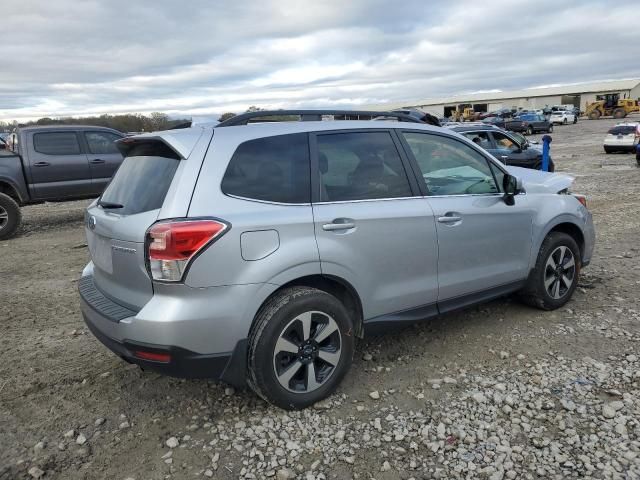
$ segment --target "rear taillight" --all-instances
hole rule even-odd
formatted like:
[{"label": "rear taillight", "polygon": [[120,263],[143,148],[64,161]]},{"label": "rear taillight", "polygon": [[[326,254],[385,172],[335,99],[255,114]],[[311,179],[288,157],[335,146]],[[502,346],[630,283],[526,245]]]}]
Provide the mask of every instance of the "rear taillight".
[{"label": "rear taillight", "polygon": [[572,195],[586,208],[587,208],[587,201],[586,196],[577,194]]},{"label": "rear taillight", "polygon": [[150,228],[147,233],[147,244],[146,253],[150,273],[153,279],[168,282],[177,282],[181,281],[185,271],[193,258],[207,246],[222,235],[229,229],[229,225],[221,221],[208,219],[206,220],[175,220],[157,223]]}]

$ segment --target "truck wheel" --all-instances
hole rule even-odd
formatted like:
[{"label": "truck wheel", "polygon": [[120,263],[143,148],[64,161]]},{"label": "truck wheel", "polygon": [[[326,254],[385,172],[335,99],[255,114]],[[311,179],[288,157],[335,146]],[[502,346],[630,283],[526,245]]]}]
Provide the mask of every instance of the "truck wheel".
[{"label": "truck wheel", "polygon": [[595,110],[590,113],[588,118],[591,120],[595,120],[599,119],[600,115],[600,112],[597,110]]},{"label": "truck wheel", "polygon": [[621,108],[618,108],[613,111],[613,117],[617,119],[625,118],[626,116],[627,115],[625,110]]},{"label": "truck wheel", "polygon": [[521,299],[528,305],[544,310],[553,310],[561,307],[569,301],[573,294],[578,283],[581,265],[580,251],[574,239],[566,233],[558,232],[552,232],[546,237],[541,246],[535,266],[530,274],[526,284],[520,295]]},{"label": "truck wheel", "polygon": [[15,200],[9,196],[3,193],[0,193],[0,240],[7,239],[14,235],[21,223],[21,211],[19,206]]},{"label": "truck wheel", "polygon": [[257,315],[249,336],[248,367],[247,381],[250,387],[263,399],[283,409],[302,409],[329,396],[337,387],[351,366],[354,352],[354,341],[352,320],[343,304],[334,296],[318,289],[300,286],[285,289],[277,293],[262,306]]}]

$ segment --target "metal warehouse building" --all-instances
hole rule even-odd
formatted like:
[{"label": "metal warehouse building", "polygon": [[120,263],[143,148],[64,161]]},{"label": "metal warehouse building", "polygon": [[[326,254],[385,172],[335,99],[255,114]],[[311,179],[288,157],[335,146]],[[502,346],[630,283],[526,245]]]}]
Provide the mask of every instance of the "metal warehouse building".
[{"label": "metal warehouse building", "polygon": [[587,103],[595,101],[597,95],[618,93],[621,99],[625,98],[640,99],[640,79],[621,80],[532,88],[514,91],[487,92],[463,94],[446,98],[421,100],[398,104],[390,104],[371,106],[376,109],[416,108],[429,112],[437,116],[450,116],[457,106],[470,104],[476,112],[494,111],[503,108],[519,108],[534,109],[563,104],[572,104],[585,111]]}]

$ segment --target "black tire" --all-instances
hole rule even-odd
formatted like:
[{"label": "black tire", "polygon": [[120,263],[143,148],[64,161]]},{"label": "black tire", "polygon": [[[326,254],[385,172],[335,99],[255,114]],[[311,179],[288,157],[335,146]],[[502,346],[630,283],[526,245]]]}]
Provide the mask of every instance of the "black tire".
[{"label": "black tire", "polygon": [[640,154],[636,154],[636,156],[637,166],[640,167]]},{"label": "black tire", "polygon": [[616,108],[613,112],[613,118],[617,119],[621,119],[626,117],[627,115],[626,111],[622,108]]},{"label": "black tire", "polygon": [[[551,232],[542,243],[535,266],[531,272],[524,288],[520,293],[520,297],[525,304],[544,310],[554,310],[563,306],[570,300],[578,284],[581,265],[580,249],[575,241],[570,235],[560,232]],[[558,278],[549,286],[553,291],[556,281],[559,285],[558,298],[554,298],[545,287],[545,280],[555,276],[555,270],[548,265],[549,258],[554,254],[554,262],[561,263],[558,261],[559,249],[565,246],[571,253],[574,263],[573,276],[569,275],[567,271],[560,272],[561,275],[567,273],[566,277],[571,279],[570,287]]]},{"label": "black tire", "polygon": [[526,134],[528,135],[532,135],[534,134],[534,130],[532,126],[528,126],[526,130]]},{"label": "black tire", "polygon": [[604,146],[604,150],[606,154],[610,154],[615,152],[615,150],[606,146]]},{"label": "black tire", "polygon": [[595,110],[590,113],[589,114],[588,118],[591,120],[597,120],[599,119],[601,115],[599,111],[597,110]]},{"label": "black tire", "polygon": [[[355,345],[352,320],[343,304],[333,295],[318,289],[300,286],[287,288],[273,295],[261,308],[257,314],[249,336],[248,367],[247,381],[250,387],[261,397],[268,402],[287,410],[305,408],[327,397],[336,389],[351,366]],[[294,392],[284,387],[278,379],[276,362],[280,362],[275,344],[290,331],[294,334],[299,331],[291,325],[307,312],[320,312],[319,319],[323,314],[337,323],[339,340],[339,358],[325,379],[319,380],[320,386],[314,390]],[[304,343],[295,345],[300,347],[298,353],[289,355],[283,350],[285,364],[289,362],[289,367],[285,368],[281,376],[290,368],[298,368],[297,373],[287,382],[290,389],[293,381],[302,383],[294,383],[294,387],[307,388],[309,384],[309,365],[303,364],[302,351]],[[307,362],[320,366],[320,373],[322,378],[322,368],[326,369],[328,364],[317,356]],[[310,339],[314,338],[324,330],[311,327]],[[318,344],[318,350],[325,349]],[[303,379],[297,380],[300,373]],[[334,333],[331,338],[336,338]]]},{"label": "black tire", "polygon": [[21,223],[21,211],[17,202],[12,198],[4,193],[0,193],[0,240],[4,240],[10,238],[15,234]]},{"label": "black tire", "polygon": [[554,129],[553,125],[550,125],[547,131],[547,133],[553,133],[553,129]]},{"label": "black tire", "polygon": [[578,120],[578,116],[576,115],[574,115],[574,117],[573,124],[577,124]]},{"label": "black tire", "polygon": [[568,124],[568,121],[566,117],[563,119],[563,124],[566,125]]}]

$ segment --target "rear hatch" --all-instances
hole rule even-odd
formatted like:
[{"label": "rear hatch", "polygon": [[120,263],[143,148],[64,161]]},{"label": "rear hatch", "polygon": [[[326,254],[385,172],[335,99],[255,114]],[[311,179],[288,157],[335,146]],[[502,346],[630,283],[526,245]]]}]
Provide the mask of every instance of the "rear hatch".
[{"label": "rear hatch", "polygon": [[605,144],[609,145],[628,146],[632,146],[637,143],[640,136],[640,126],[632,125],[619,125],[610,129],[605,140]]},{"label": "rear hatch", "polygon": [[152,282],[147,272],[145,253],[145,237],[147,229],[156,221],[170,186],[180,163],[180,156],[171,148],[160,141],[146,141],[124,140],[131,143],[124,148],[124,161],[100,198],[87,209],[85,229],[91,257],[94,264],[94,284],[102,294],[119,304],[137,311],[149,301],[153,294]]}]

